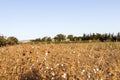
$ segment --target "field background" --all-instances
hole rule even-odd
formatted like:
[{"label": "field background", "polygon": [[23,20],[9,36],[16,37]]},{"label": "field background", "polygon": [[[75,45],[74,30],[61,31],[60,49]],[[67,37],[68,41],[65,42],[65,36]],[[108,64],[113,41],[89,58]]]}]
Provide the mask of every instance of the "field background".
[{"label": "field background", "polygon": [[120,78],[120,43],[118,42],[109,42],[103,43],[97,42],[95,43],[79,43],[59,44],[20,44],[11,46],[3,47],[0,48],[0,79],[3,80],[119,80]]}]

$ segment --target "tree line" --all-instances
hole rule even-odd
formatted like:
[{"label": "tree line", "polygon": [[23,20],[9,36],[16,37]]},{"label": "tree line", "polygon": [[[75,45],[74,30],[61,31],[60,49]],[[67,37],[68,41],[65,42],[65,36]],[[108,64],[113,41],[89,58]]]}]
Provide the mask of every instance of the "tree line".
[{"label": "tree line", "polygon": [[[32,42],[36,42],[34,43],[39,42],[45,42],[49,43],[53,42],[54,43],[69,42],[96,42],[94,41],[103,42],[120,42],[120,32],[118,33],[115,35],[116,34],[106,33],[102,34],[98,33],[86,34],[84,34],[81,36],[67,35],[67,36],[63,34],[58,34],[54,37],[52,38],[47,36],[42,38],[37,38],[29,41]],[[12,45],[20,43],[19,42],[19,41],[16,37],[12,36],[10,37],[0,36],[0,48],[1,46]]]},{"label": "tree line", "polygon": [[17,38],[13,36],[9,37],[8,38],[4,36],[0,36],[0,48],[2,46],[11,45],[18,44],[18,39]]},{"label": "tree line", "polygon": [[109,33],[99,34],[101,33],[94,33],[90,34],[84,34],[81,36],[67,35],[67,36],[63,34],[57,34],[54,38],[48,37],[38,38],[30,41],[33,42],[49,42],[47,43],[54,42],[93,42],[91,41],[95,42],[93,41],[106,42],[119,42],[120,40],[120,33],[117,33],[116,35]]}]

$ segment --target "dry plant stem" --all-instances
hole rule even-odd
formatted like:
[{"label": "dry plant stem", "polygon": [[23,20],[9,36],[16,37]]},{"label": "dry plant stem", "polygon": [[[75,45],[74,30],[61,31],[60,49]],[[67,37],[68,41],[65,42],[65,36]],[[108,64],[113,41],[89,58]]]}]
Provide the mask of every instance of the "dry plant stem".
[{"label": "dry plant stem", "polygon": [[119,80],[120,78],[120,43],[73,43],[69,44],[23,44],[12,46],[4,47],[0,47],[0,79],[3,80]]}]

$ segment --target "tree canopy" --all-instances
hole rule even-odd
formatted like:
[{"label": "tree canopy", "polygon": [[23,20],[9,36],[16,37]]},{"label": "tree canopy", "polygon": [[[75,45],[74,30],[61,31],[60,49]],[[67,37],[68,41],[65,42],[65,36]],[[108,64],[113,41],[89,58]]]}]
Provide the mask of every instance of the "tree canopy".
[{"label": "tree canopy", "polygon": [[61,34],[57,34],[54,38],[48,37],[43,37],[42,40],[35,39],[37,40],[34,41],[38,41],[42,42],[40,41],[45,42],[49,42],[47,41],[52,42],[68,42],[66,41],[75,42],[85,42],[94,41],[105,42],[109,42],[107,41],[112,42],[120,41],[120,33],[117,33],[116,35],[109,33],[105,33],[103,34],[99,33],[95,33],[85,34],[85,32],[82,36],[78,36],[70,35],[72,34],[65,36],[67,35]]},{"label": "tree canopy", "polygon": [[17,44],[18,44],[18,39],[17,38],[12,36],[12,37],[5,38],[7,37],[3,36],[0,36],[0,46],[12,45]]}]

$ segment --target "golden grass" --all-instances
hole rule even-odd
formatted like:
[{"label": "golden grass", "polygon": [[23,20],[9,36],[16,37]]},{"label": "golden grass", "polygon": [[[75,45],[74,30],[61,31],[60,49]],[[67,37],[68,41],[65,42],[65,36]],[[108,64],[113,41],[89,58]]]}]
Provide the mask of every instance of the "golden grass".
[{"label": "golden grass", "polygon": [[3,47],[0,48],[0,80],[119,80],[120,78],[120,43],[73,43],[71,44],[22,44],[13,46]]}]

